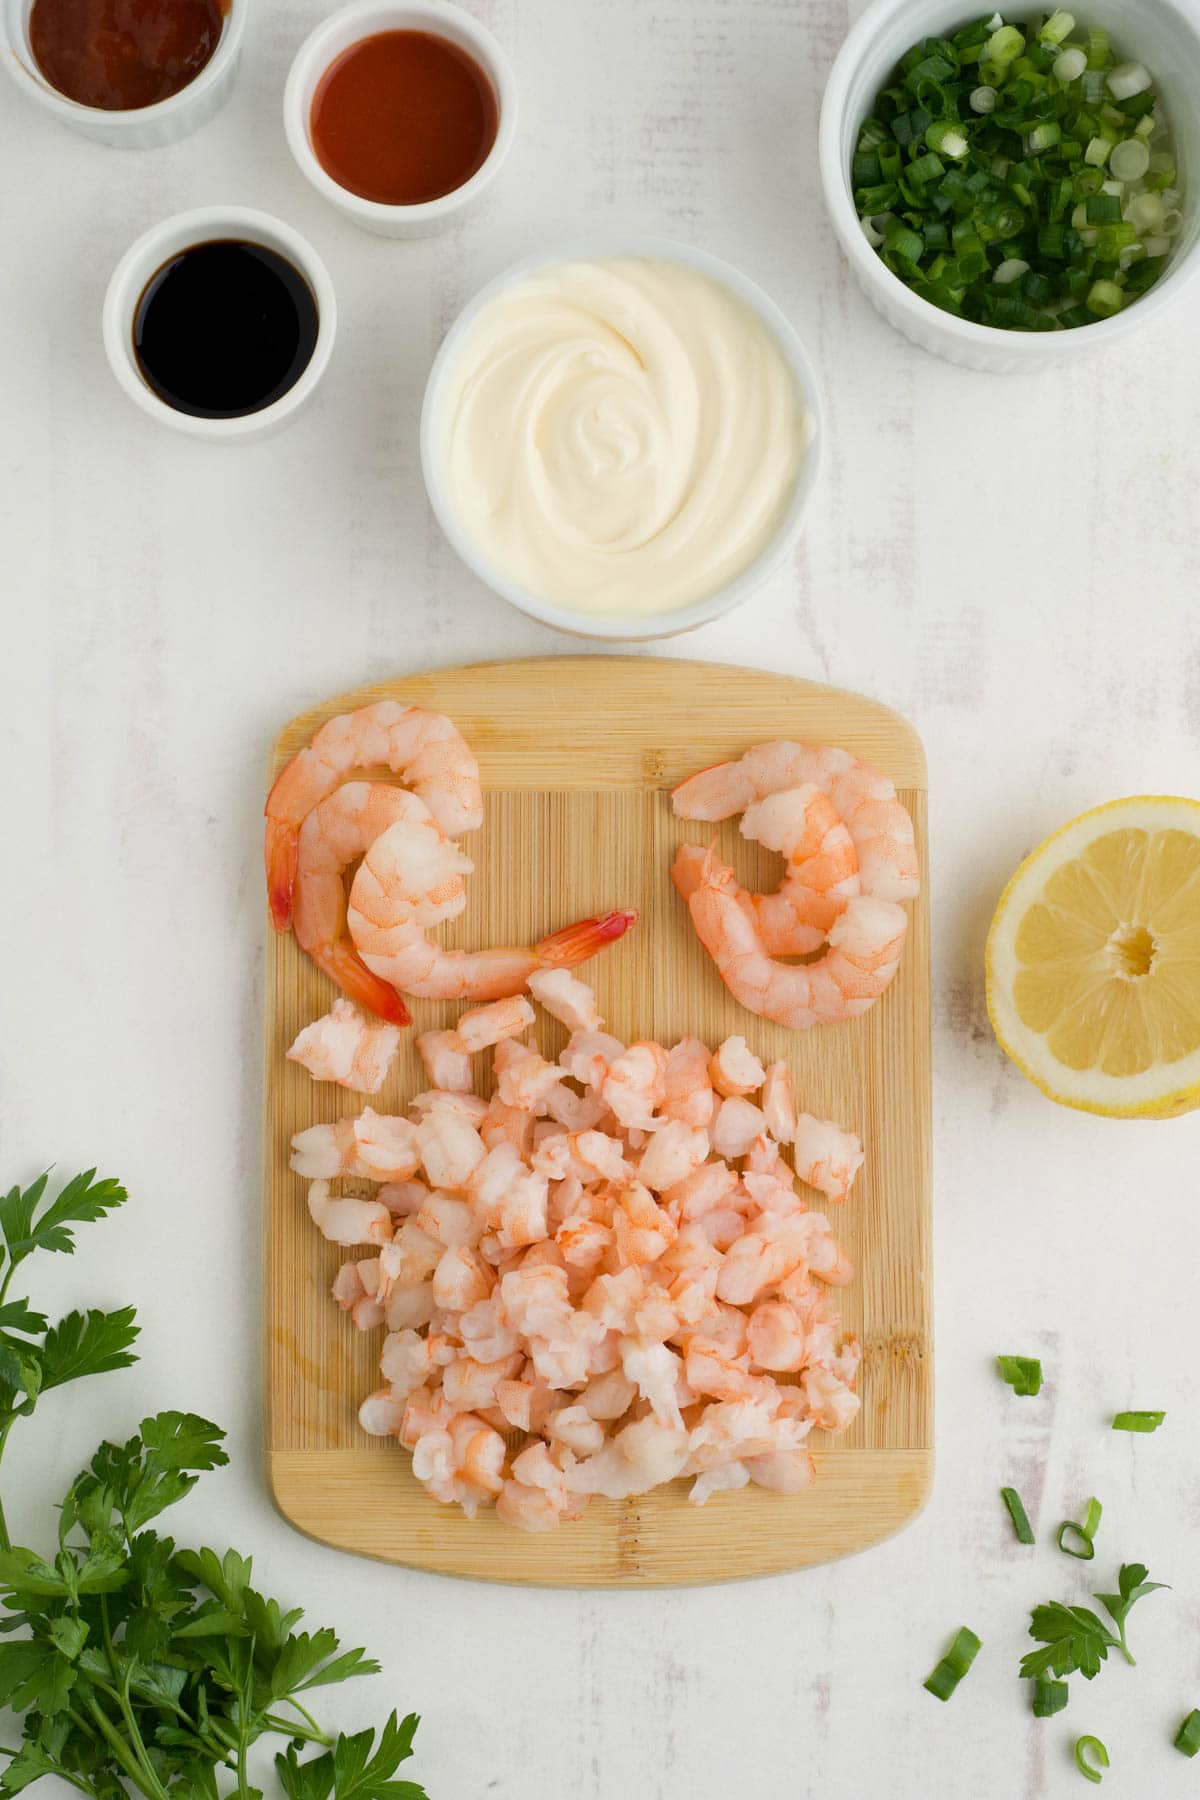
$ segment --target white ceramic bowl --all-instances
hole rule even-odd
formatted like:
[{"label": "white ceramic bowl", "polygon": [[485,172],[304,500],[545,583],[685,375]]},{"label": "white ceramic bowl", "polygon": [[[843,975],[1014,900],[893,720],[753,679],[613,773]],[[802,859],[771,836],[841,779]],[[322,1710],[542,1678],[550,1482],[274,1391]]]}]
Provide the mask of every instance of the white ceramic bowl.
[{"label": "white ceramic bowl", "polygon": [[249,0],[232,0],[214,53],[194,81],[169,98],[146,107],[123,111],[108,111],[83,105],[61,93],[46,80],[33,55],[28,34],[33,0],[0,0],[0,57],[21,90],[59,121],[91,140],[120,148],[143,149],[160,147],[186,137],[214,116],[231,91],[244,36]]},{"label": "white ceramic bowl", "polygon": [[[1115,317],[1069,331],[1029,333],[979,325],[959,318],[918,297],[890,271],[867,242],[854,207],[850,168],[859,128],[904,52],[924,37],[951,33],[985,10],[969,0],[874,0],[850,31],[835,62],[826,87],[820,119],[819,150],[823,192],[834,228],[859,284],[879,313],[923,349],[965,366],[1004,374],[1035,370],[1102,349],[1152,321],[1200,273],[1200,197],[1194,190],[1200,175],[1200,32],[1195,13],[1173,0],[1080,0],[1073,8],[1081,22],[1110,30],[1119,51],[1146,64],[1163,95],[1179,163],[1185,221],[1169,265],[1152,289]],[[1001,10],[1006,21],[1018,23],[1033,9],[1027,6]]]},{"label": "white ceramic bowl", "polygon": [[[323,262],[301,234],[272,216],[245,207],[203,207],[173,216],[148,230],[123,256],[110,279],[102,310],[103,338],[109,363],[121,387],[139,407],[158,421],[188,435],[216,442],[241,442],[270,435],[289,422],[313,394],[329,362],[336,334],[336,303],[333,287]],[[319,332],[310,361],[293,386],[271,405],[240,417],[221,419],[202,418],[178,411],[158,396],[142,377],[134,351],[132,330],[135,311],[146,283],[165,262],[191,245],[224,238],[264,245],[288,260],[305,277],[317,303]]]},{"label": "white ceramic bowl", "polygon": [[[445,0],[416,0],[391,5],[385,0],[357,0],[326,20],[309,35],[294,59],[285,88],[283,110],[285,131],[291,151],[303,174],[322,195],[357,224],[382,236],[410,238],[434,234],[454,221],[487,190],[510,151],[516,132],[518,104],[515,79],[508,58],[495,37],[467,12]],[[499,114],[496,140],[481,167],[462,186],[435,200],[408,205],[391,205],[366,199],[342,187],[324,170],[313,149],[310,126],[313,97],[323,75],[341,53],[368,36],[391,30],[419,30],[443,38],[461,49],[483,69],[494,91]]]},{"label": "white ceramic bowl", "polygon": [[[515,607],[557,629],[594,639],[649,640],[681,634],[715,619],[739,605],[783,563],[796,542],[819,469],[823,437],[821,400],[813,368],[793,327],[778,306],[740,271],[703,250],[665,238],[617,234],[557,245],[520,260],[484,287],[456,318],[436,354],[426,386],[420,424],[420,451],[423,477],[432,509],[452,547],[472,573]],[[770,332],[790,370],[811,423],[810,438],[795,489],[783,521],[762,552],[736,578],[689,606],[638,616],[583,612],[553,603],[522,588],[489,562],[458,515],[445,474],[444,391],[462,340],[483,308],[498,294],[541,269],[570,262],[612,256],[630,256],[682,263],[728,288],[757,314]]]}]

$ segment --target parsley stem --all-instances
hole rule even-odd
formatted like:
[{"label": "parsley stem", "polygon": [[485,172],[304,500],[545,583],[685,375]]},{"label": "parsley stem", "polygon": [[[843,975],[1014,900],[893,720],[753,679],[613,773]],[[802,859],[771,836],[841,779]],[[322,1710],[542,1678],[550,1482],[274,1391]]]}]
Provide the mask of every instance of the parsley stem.
[{"label": "parsley stem", "polygon": [[[138,1790],[149,1800],[166,1800],[165,1791],[158,1782],[152,1770],[141,1765],[111,1721],[93,1697],[87,1696],[85,1704],[120,1767]],[[69,1713],[83,1729],[90,1730],[86,1720],[80,1717],[72,1708]]]},{"label": "parsley stem", "polygon": [[[313,1740],[329,1747],[335,1740],[324,1733],[316,1720],[292,1694],[284,1697],[283,1702],[295,1708],[307,1722],[315,1735]],[[279,1721],[278,1729],[287,1732],[292,1731],[293,1727],[289,1721]]]},{"label": "parsley stem", "polygon": [[[0,1548],[6,1551],[11,1549],[11,1542],[8,1531],[2,1500],[0,1500]],[[0,1428],[0,1457],[2,1457],[9,1433],[15,1420],[15,1415],[10,1413]],[[0,1290],[0,1304],[3,1300],[3,1290]]]}]

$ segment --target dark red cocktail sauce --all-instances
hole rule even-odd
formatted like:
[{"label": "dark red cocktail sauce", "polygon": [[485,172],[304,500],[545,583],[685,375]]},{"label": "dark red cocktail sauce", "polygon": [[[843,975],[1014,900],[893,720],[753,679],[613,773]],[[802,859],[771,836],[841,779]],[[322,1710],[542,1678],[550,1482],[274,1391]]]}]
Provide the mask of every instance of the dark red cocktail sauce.
[{"label": "dark red cocktail sauce", "polygon": [[30,47],[41,72],[58,91],[82,105],[109,111],[136,110],[165,100],[191,83],[209,61],[220,39],[228,1],[215,0],[34,0],[29,22]]},{"label": "dark red cocktail sauce", "polygon": [[486,73],[466,52],[444,38],[416,30],[392,30],[366,37],[342,52],[321,77],[312,102],[310,129],[314,151],[323,168],[341,187],[368,200],[396,205],[415,204],[439,198],[462,186],[482,166],[496,140],[499,118],[496,97]]}]

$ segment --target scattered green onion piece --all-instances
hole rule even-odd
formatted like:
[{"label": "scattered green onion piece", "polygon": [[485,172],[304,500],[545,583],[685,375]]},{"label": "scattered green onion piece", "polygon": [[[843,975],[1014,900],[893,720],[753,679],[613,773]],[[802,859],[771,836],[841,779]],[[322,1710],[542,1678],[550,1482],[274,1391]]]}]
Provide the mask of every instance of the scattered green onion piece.
[{"label": "scattered green onion piece", "polygon": [[[1089,1499],[1083,1524],[1068,1519],[1060,1525],[1057,1535],[1058,1547],[1065,1553],[1080,1560],[1092,1560],[1095,1554],[1093,1541],[1102,1516],[1102,1504],[1094,1496]],[[1064,1541],[1064,1535],[1069,1533],[1078,1539],[1082,1547],[1074,1548]]]},{"label": "scattered green onion piece", "polygon": [[963,1677],[970,1668],[981,1646],[981,1641],[975,1633],[968,1628],[964,1627],[959,1629],[949,1650],[922,1685],[940,1700],[945,1701],[951,1697]]},{"label": "scattered green onion piece", "polygon": [[1110,153],[1108,166],[1113,177],[1123,182],[1139,181],[1149,170],[1150,151],[1143,141],[1135,137],[1118,143]]},{"label": "scattered green onion piece", "polygon": [[1193,1709],[1184,1719],[1174,1740],[1174,1747],[1190,1758],[1200,1752],[1200,1709]]},{"label": "scattered green onion piece", "polygon": [[985,47],[985,57],[991,62],[1004,67],[1016,60],[1022,53],[1025,47],[1025,40],[1021,32],[1014,26],[1001,24],[992,34]]},{"label": "scattered green onion piece", "polygon": [[1165,1411],[1124,1411],[1115,1415],[1112,1421],[1112,1429],[1130,1432],[1145,1433],[1156,1431],[1165,1419]]},{"label": "scattered green onion piece", "polygon": [[1038,36],[1043,43],[1057,45],[1063,42],[1075,28],[1075,18],[1067,10],[1059,9],[1051,13],[1042,26]]},{"label": "scattered green onion piece", "polygon": [[1025,1545],[1032,1545],[1036,1540],[1020,1497],[1017,1491],[1010,1487],[1005,1487],[1000,1490],[1011,1520],[1015,1534],[1019,1542]]},{"label": "scattered green onion piece", "polygon": [[953,120],[939,120],[931,124],[925,131],[925,141],[933,152],[943,154],[957,160],[964,158],[969,151],[969,142],[960,125]]},{"label": "scattered green onion piece", "polygon": [[1088,32],[1088,66],[1090,70],[1103,70],[1111,62],[1111,53],[1107,31],[1101,28],[1091,28]]},{"label": "scattered green onion piece", "polygon": [[1052,71],[1056,79],[1062,83],[1068,85],[1081,77],[1087,68],[1087,52],[1078,46],[1065,49],[1055,59]]},{"label": "scattered green onion piece", "polygon": [[1152,77],[1141,62],[1131,61],[1119,65],[1108,72],[1107,88],[1117,102],[1127,100],[1148,90],[1152,85]]},{"label": "scattered green onion piece", "polygon": [[[1074,1746],[1074,1759],[1079,1772],[1093,1784],[1099,1784],[1102,1779],[1102,1769],[1107,1769],[1110,1765],[1109,1755],[1103,1743],[1096,1736],[1086,1735],[1077,1739]],[[1098,1766],[1093,1768],[1087,1759],[1091,1755]]]},{"label": "scattered green onion piece", "polygon": [[996,1358],[1001,1376],[1013,1389],[1017,1395],[1036,1396],[1040,1391],[1042,1383],[1042,1367],[1039,1359],[1013,1355],[1001,1355]]},{"label": "scattered green onion piece", "polygon": [[1115,316],[1124,306],[1124,296],[1120,287],[1110,279],[1105,278],[1094,281],[1086,297],[1085,304],[1089,310],[1098,317],[1105,318]]},{"label": "scattered green onion piece", "polygon": [[1107,161],[1111,146],[1108,140],[1101,136],[1092,136],[1085,149],[1084,158],[1087,164],[1099,167]]},{"label": "scattered green onion piece", "polygon": [[974,112],[981,115],[990,114],[995,109],[997,98],[997,90],[993,87],[986,85],[981,85],[973,89],[969,97],[969,105]]},{"label": "scattered green onion piece", "polygon": [[1056,1680],[1045,1677],[1035,1677],[1033,1685],[1032,1710],[1035,1716],[1041,1718],[1050,1717],[1065,1709],[1068,1703],[1069,1695],[1068,1682],[1061,1680]]},{"label": "scattered green onion piece", "polygon": [[1029,150],[1035,154],[1040,154],[1059,144],[1062,136],[1061,126],[1056,121],[1047,121],[1036,124],[1030,132],[1027,139]]},{"label": "scattered green onion piece", "polygon": [[1119,222],[1122,217],[1121,201],[1118,196],[1102,192],[1088,197],[1085,207],[1086,223],[1097,225]]},{"label": "scattered green onion piece", "polygon": [[1009,285],[1018,280],[1028,272],[1030,267],[1029,263],[1020,258],[1008,258],[994,269],[992,278],[994,284],[1004,286]]}]

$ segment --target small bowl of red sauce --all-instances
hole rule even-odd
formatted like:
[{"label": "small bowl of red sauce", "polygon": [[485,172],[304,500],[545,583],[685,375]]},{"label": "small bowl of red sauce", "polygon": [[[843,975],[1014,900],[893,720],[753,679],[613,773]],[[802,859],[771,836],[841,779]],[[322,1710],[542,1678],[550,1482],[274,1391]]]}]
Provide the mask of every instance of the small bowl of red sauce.
[{"label": "small bowl of red sauce", "polygon": [[378,0],[360,0],[330,17],[309,36],[294,60],[285,89],[284,120],[289,144],[300,168],[315,188],[356,223],[383,236],[416,237],[442,229],[480,196],[495,177],[514,140],[517,115],[516,85],[506,54],[492,34],[463,9],[448,3],[383,4]]},{"label": "small bowl of red sauce", "polygon": [[51,115],[91,139],[122,148],[154,148],[179,140],[209,120],[229,95],[239,58],[249,0],[0,0],[0,55],[19,86]]}]

